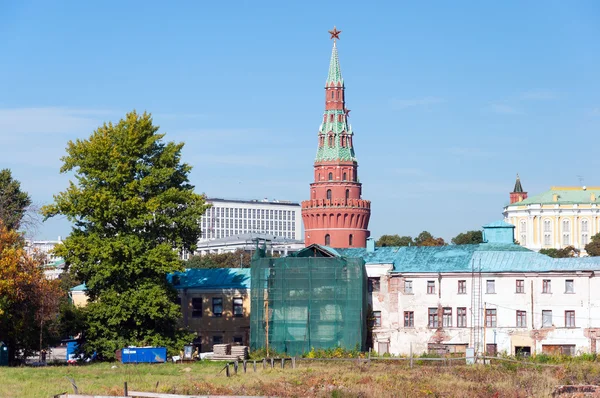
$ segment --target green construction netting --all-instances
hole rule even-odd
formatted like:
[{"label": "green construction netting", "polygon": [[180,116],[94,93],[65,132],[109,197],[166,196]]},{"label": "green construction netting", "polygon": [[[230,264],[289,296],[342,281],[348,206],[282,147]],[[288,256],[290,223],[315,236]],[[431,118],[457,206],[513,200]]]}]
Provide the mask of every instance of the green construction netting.
[{"label": "green construction netting", "polygon": [[366,340],[367,297],[365,263],[361,258],[330,257],[293,257],[275,258],[264,257],[253,259],[251,274],[251,328],[250,343],[253,350],[266,348],[268,336],[269,350],[290,355],[298,355],[308,352],[313,348],[322,349],[341,347],[345,349],[364,349]]}]

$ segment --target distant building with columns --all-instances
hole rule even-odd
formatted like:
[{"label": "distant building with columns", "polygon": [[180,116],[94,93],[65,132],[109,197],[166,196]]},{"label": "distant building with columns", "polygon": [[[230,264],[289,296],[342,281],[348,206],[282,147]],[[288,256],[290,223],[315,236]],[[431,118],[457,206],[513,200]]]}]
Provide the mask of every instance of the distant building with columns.
[{"label": "distant building with columns", "polygon": [[584,248],[590,241],[592,236],[600,232],[600,187],[551,187],[549,191],[530,197],[524,192],[518,176],[515,188],[510,194],[510,202],[504,209],[505,221],[515,226],[515,238],[521,245],[533,250],[548,249],[552,248],[559,249],[571,246],[585,254]]}]

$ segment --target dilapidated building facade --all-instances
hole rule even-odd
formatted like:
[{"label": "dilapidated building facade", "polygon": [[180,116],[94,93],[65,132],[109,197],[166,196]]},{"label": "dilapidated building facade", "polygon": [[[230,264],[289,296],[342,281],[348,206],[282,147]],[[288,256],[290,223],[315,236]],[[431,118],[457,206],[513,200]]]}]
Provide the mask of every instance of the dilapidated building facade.
[{"label": "dilapidated building facade", "polygon": [[366,249],[337,249],[338,254],[349,257],[361,257],[365,260],[371,295],[373,346],[376,351],[402,354],[430,352],[441,353],[460,353],[473,346],[477,352],[491,354],[503,352],[508,354],[557,353],[569,355],[598,351],[597,340],[600,336],[600,258],[589,257],[583,258],[553,259],[515,244],[513,238],[514,226],[501,221],[483,227],[485,243],[474,245],[457,245],[438,247],[387,247],[375,248],[372,240]]}]

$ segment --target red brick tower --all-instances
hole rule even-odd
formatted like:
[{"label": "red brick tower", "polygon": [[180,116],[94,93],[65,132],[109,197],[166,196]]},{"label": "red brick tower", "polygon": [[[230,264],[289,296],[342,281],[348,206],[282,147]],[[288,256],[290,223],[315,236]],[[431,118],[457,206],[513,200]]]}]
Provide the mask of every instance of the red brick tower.
[{"label": "red brick tower", "polygon": [[517,177],[514,189],[513,188],[513,192],[510,193],[510,204],[516,203],[521,201],[527,199],[527,192],[524,192],[523,188],[522,187],[519,175],[517,173]]},{"label": "red brick tower", "polygon": [[329,32],[334,41],[328,76],[325,89],[325,110],[322,123],[318,133],[318,148],[314,166],[314,182],[310,184],[310,200],[302,201],[302,216],[304,224],[306,246],[315,243],[336,248],[366,247],[366,240],[369,236],[368,226],[370,215],[370,201],[361,199],[361,184],[358,180],[357,172],[358,164],[354,153],[352,128],[348,123],[349,110],[345,108],[345,88],[340,68],[336,43],[340,33],[334,26],[334,30]]}]

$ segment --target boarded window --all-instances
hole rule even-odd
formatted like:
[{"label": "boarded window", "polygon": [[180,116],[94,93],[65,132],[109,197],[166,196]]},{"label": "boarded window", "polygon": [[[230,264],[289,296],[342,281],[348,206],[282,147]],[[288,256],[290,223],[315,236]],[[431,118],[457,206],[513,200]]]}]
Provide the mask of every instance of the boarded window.
[{"label": "boarded window", "polygon": [[575,345],[542,345],[542,351],[544,354],[555,355],[559,355],[574,356],[575,354]]},{"label": "boarded window", "polygon": [[497,354],[497,344],[487,344],[486,347],[486,352],[487,356],[496,356]]},{"label": "boarded window", "polygon": [[487,280],[486,283],[486,293],[489,294],[495,294],[495,280]]},{"label": "boarded window", "polygon": [[378,342],[378,351],[376,351],[380,354],[389,354],[389,342]]},{"label": "boarded window", "polygon": [[565,283],[565,293],[574,293],[574,280],[566,280]]},{"label": "boarded window", "polygon": [[552,325],[552,311],[550,310],[543,310],[542,313],[542,327],[551,327]]},{"label": "boarded window", "polygon": [[407,294],[413,294],[413,288],[412,281],[406,280],[404,283],[404,293]]}]

